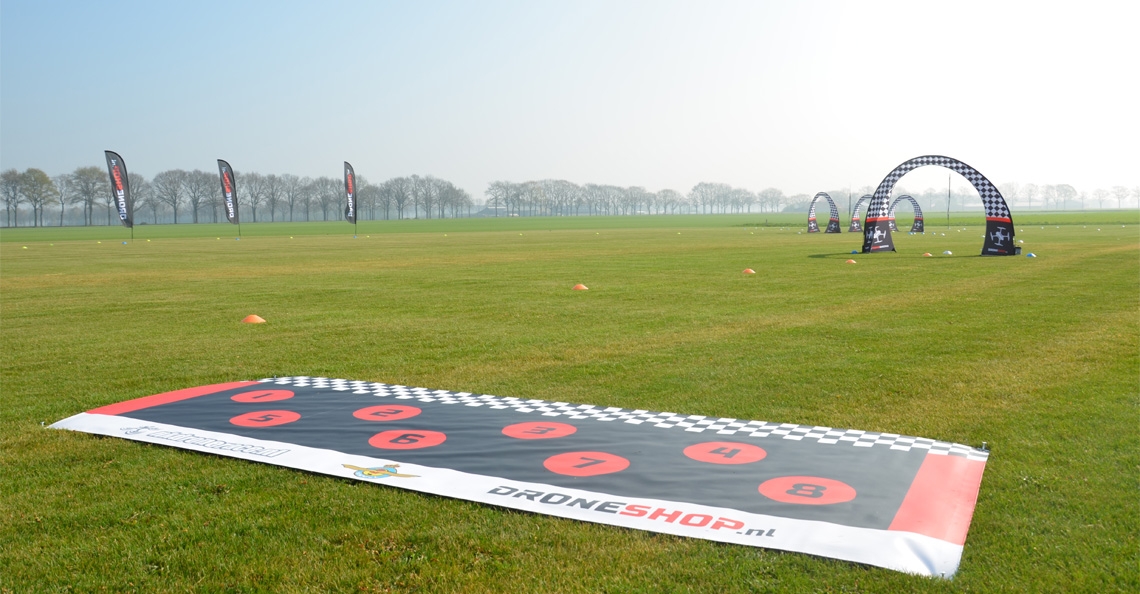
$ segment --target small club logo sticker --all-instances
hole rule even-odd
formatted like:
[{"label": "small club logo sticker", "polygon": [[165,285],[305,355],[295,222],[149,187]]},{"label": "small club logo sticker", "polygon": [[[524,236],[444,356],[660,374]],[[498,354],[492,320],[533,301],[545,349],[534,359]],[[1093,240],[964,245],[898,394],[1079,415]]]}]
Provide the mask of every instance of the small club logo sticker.
[{"label": "small club logo sticker", "polygon": [[399,464],[390,464],[374,468],[367,468],[346,464],[341,464],[345,468],[355,470],[353,476],[366,479],[381,479],[390,477],[407,478],[414,478],[419,476],[417,475],[404,474],[397,472]]}]

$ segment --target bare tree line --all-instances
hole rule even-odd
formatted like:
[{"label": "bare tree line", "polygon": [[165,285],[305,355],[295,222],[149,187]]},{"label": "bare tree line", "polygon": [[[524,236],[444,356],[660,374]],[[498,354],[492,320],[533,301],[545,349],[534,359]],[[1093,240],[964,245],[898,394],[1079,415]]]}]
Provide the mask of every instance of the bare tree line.
[{"label": "bare tree line", "polygon": [[[46,211],[58,209],[58,225],[63,226],[70,207],[71,220],[83,225],[119,224],[106,171],[95,165],[51,178],[41,170],[32,168],[22,172],[10,169],[0,174],[0,189],[5,207],[5,226],[38,226],[47,226]],[[343,220],[344,189],[342,180],[337,178],[236,172],[240,213],[242,222]],[[216,172],[176,170],[159,172],[151,179],[136,173],[129,173],[131,207],[137,224],[225,222],[223,198]],[[467,192],[448,181],[431,176],[394,177],[380,184],[372,184],[362,177],[357,180],[358,217],[363,220],[383,218],[442,218],[474,215],[475,203]],[[21,206],[32,211],[21,216]]]},{"label": "bare tree line", "polygon": [[788,202],[782,191],[771,187],[758,193],[720,183],[700,182],[686,194],[670,189],[651,192],[640,186],[623,187],[588,183],[580,185],[564,180],[539,180],[518,183],[503,181],[490,182],[486,195],[486,216],[558,216],[613,215],[753,212],[754,207],[761,212],[776,212]]},{"label": "bare tree line", "polygon": [[[476,203],[469,193],[448,181],[430,175],[395,177],[375,185],[358,176],[358,217],[362,220],[488,216],[566,216],[806,211],[811,198],[807,193],[788,196],[775,187],[755,192],[721,183],[700,182],[684,194],[669,188],[652,193],[641,186],[624,187],[589,183],[580,185],[564,180],[492,181],[485,192],[485,203]],[[5,208],[4,226],[64,225],[70,208],[71,225],[118,224],[106,171],[96,165],[52,177],[39,169],[7,170],[0,173],[0,192]],[[344,191],[342,179],[238,172],[240,217],[243,222],[343,220]],[[140,224],[221,222],[225,220],[222,194],[216,172],[174,169],[158,173],[151,179],[132,172],[129,177],[135,222]],[[1112,187],[1079,192],[1069,184],[1045,185],[1007,183],[998,186],[1011,207],[1060,210],[1094,208],[1140,206],[1140,188]],[[930,188],[922,192],[908,192],[899,186],[893,194],[909,193],[930,208],[946,207],[946,191]],[[958,188],[950,204],[964,210],[975,206],[973,188]],[[845,190],[829,192],[838,202],[844,193],[857,197],[874,190],[868,186],[856,192]]]}]

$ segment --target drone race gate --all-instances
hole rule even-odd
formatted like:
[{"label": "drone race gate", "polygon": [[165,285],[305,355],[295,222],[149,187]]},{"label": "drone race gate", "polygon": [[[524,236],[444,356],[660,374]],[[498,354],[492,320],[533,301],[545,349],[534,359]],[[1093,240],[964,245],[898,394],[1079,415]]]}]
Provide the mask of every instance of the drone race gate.
[{"label": "drone race gate", "polygon": [[1014,245],[1014,229],[1009,209],[1000,192],[987,178],[968,165],[952,158],[934,155],[917,157],[902,163],[888,174],[876,189],[869,206],[863,228],[864,238],[862,253],[886,251],[895,251],[890,228],[891,217],[890,200],[891,191],[898,180],[907,173],[919,167],[930,165],[942,166],[957,172],[968,180],[979,193],[986,213],[986,233],[981,255],[1014,255],[1021,252]]},{"label": "drone race gate", "polygon": [[903,201],[909,201],[913,207],[914,213],[914,221],[910,232],[915,233],[919,233],[924,231],[923,214],[918,202],[912,197],[908,195],[901,195],[891,205],[889,211],[889,226],[891,230],[897,232],[898,230],[895,219],[895,214],[898,204]]},{"label": "drone race gate", "polygon": [[864,195],[857,200],[853,209],[849,228],[849,232],[853,233],[862,231],[860,215],[861,209],[864,203],[873,197],[870,195]]},{"label": "drone race gate", "polygon": [[950,577],[958,567],[989,452],[948,442],[896,434],[636,410],[436,390],[362,381],[298,376],[195,387],[111,404],[60,421],[51,426],[248,460],[537,513],[661,533],[824,556],[923,575]]},{"label": "drone race gate", "polygon": [[815,233],[820,232],[817,221],[816,212],[816,202],[821,198],[825,198],[829,205],[829,220],[826,228],[825,233],[840,233],[839,216],[837,207],[833,199],[826,192],[821,192],[816,194],[809,206],[808,233]]}]

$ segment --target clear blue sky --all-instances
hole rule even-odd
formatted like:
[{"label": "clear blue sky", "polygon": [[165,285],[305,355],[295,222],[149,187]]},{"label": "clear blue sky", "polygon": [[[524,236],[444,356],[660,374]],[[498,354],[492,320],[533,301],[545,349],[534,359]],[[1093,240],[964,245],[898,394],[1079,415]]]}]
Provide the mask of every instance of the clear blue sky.
[{"label": "clear blue sky", "polygon": [[[344,159],[371,181],[415,173],[443,176],[480,198],[489,181],[552,178],[686,191],[699,181],[718,181],[757,190],[774,185],[789,194],[875,184],[898,163],[922,154],[946,154],[971,164],[995,182],[1069,183],[1080,189],[1140,185],[1140,47],[1138,2],[614,2],[610,1],[426,2],[66,2],[6,0],[0,6],[0,169],[38,167],[52,175],[102,163],[103,149],[120,151],[131,170],[149,176],[170,168],[214,170],[216,158],[227,158],[238,170],[339,177]],[[901,185],[914,189],[945,185],[946,172],[926,167],[905,177]]]}]

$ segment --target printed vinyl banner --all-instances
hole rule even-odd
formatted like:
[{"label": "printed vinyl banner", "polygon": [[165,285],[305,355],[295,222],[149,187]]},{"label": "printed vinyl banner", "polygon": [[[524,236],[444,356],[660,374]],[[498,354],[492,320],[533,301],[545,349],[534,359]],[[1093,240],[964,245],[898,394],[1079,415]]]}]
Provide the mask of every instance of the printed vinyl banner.
[{"label": "printed vinyl banner", "polygon": [[949,577],[957,570],[989,452],[958,444],[892,434],[603,407],[315,377],[288,377],[190,388],[105,406],[60,421],[51,426],[211,453],[549,515],[722,542],[812,554],[923,575]]},{"label": "printed vinyl banner", "polygon": [[346,199],[347,200],[344,213],[347,221],[356,224],[357,218],[356,181],[354,171],[351,165],[346,161],[344,164],[344,175]]},{"label": "printed vinyl banner", "polygon": [[115,152],[107,150],[105,154],[110,180],[113,198],[121,223],[128,228],[133,228],[133,202],[131,198],[129,184],[129,177],[122,157]]},{"label": "printed vinyl banner", "polygon": [[233,224],[239,224],[239,214],[237,202],[236,180],[232,168],[227,161],[218,158],[219,176],[224,202],[226,216],[228,221]]}]

